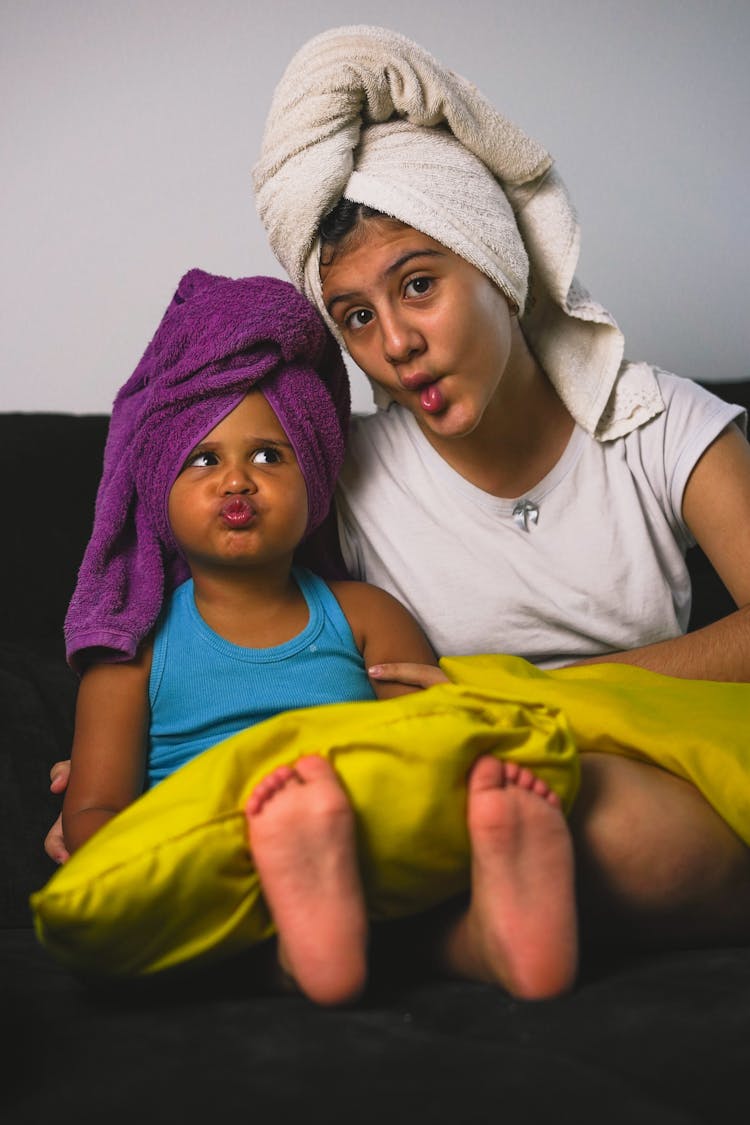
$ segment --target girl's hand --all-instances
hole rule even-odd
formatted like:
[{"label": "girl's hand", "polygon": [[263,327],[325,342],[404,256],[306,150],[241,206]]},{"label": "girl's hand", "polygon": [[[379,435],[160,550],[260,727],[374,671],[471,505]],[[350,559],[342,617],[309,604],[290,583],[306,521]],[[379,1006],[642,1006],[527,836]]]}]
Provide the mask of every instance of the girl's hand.
[{"label": "girl's hand", "polygon": [[436,684],[449,682],[448,678],[439,667],[426,664],[392,662],[375,665],[368,669],[368,674],[372,680],[387,682],[394,682],[407,686],[424,689]]},{"label": "girl's hand", "polygon": [[67,786],[70,777],[71,763],[70,759],[54,763],[50,770],[50,791],[56,794],[60,794],[64,792]]},{"label": "girl's hand", "polygon": [[66,862],[69,857],[69,853],[65,845],[62,827],[62,815],[60,814],[45,838],[44,845],[45,851],[50,858],[59,864]]},{"label": "girl's hand", "polygon": [[[60,814],[49,831],[44,842],[45,853],[58,864],[64,863],[70,856],[65,845],[62,827],[62,818]],[[63,793],[67,785],[70,773],[70,759],[53,764],[50,771],[50,790],[56,794]]]}]

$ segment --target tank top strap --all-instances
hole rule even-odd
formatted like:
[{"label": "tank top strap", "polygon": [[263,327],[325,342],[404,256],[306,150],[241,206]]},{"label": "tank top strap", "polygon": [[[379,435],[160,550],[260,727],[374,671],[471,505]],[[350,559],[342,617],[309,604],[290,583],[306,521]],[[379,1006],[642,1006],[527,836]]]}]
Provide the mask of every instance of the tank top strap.
[{"label": "tank top strap", "polygon": [[323,615],[328,625],[343,644],[354,644],[352,631],[348,621],[338,601],[326,581],[307,569],[294,567],[292,573],[308,605],[311,621],[316,610]]}]

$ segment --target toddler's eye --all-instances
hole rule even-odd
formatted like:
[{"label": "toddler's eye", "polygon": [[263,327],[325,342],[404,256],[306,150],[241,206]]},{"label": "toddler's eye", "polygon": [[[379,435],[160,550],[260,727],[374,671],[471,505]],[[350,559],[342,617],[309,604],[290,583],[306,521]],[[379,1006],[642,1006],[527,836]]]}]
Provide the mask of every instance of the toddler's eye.
[{"label": "toddler's eye", "polygon": [[282,459],[279,450],[273,447],[265,447],[253,452],[252,459],[253,463],[258,464],[274,464],[279,463]]},{"label": "toddler's eye", "polygon": [[426,276],[421,276],[412,279],[405,285],[405,293],[408,295],[421,296],[428,292],[432,285],[432,279]]},{"label": "toddler's eye", "polygon": [[372,320],[373,314],[370,310],[364,309],[358,309],[346,315],[344,322],[344,328],[354,331],[367,325]]},{"label": "toddler's eye", "polygon": [[207,450],[198,450],[190,455],[185,462],[185,468],[192,467],[207,467],[215,465],[219,462],[215,453]]}]

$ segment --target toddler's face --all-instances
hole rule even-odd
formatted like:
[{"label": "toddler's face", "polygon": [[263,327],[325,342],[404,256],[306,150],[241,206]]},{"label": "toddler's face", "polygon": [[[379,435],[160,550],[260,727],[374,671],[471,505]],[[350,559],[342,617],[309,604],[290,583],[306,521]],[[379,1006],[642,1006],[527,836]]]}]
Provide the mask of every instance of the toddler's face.
[{"label": "toddler's face", "polygon": [[201,440],[190,454],[170,491],[168,513],[173,533],[193,573],[241,567],[257,568],[289,561],[305,532],[308,516],[307,490],[294,451],[276,415],[260,391],[250,391],[238,406]]}]

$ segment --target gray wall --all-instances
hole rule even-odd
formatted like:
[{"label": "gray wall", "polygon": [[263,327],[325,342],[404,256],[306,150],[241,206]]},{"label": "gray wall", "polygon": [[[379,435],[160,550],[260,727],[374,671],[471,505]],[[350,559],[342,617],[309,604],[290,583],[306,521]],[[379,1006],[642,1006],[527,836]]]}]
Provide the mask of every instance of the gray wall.
[{"label": "gray wall", "polygon": [[[253,207],[250,177],[273,87],[292,54],[308,37],[329,27],[358,22],[379,23],[407,34],[478,85],[491,100],[554,153],[584,224],[581,280],[611,309],[627,335],[627,354],[696,378],[731,379],[750,376],[750,313],[747,296],[750,231],[747,208],[750,156],[747,121],[750,108],[750,3],[746,0],[567,0],[432,0],[428,3],[382,0],[376,5],[353,0],[0,0],[1,319],[2,355],[0,410],[106,411],[143,351],[182,273],[193,265],[232,275],[282,272],[268,249]],[[355,401],[361,410],[370,403],[364,380],[357,381]]]}]

